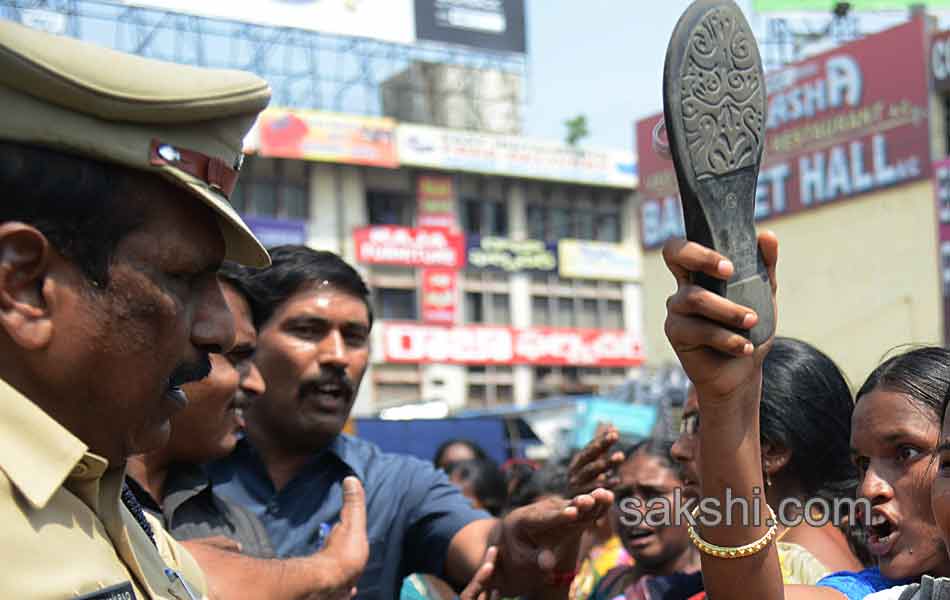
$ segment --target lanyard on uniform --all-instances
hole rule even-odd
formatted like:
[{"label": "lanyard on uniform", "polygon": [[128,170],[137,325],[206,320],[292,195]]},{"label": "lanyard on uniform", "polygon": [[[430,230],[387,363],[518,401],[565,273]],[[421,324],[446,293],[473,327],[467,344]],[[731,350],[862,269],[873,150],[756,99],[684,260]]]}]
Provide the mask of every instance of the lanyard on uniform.
[{"label": "lanyard on uniform", "polygon": [[194,593],[180,574],[172,568],[165,568],[165,574],[173,585],[177,582],[184,591],[184,597],[175,592],[172,587],[168,590],[181,600],[200,600]]}]

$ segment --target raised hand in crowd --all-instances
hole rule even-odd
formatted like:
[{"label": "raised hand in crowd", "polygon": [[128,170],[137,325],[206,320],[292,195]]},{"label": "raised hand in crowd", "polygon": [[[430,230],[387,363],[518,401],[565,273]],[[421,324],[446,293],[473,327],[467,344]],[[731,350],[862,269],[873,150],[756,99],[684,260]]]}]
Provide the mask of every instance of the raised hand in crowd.
[{"label": "raised hand in crowd", "polygon": [[576,566],[581,537],[584,531],[605,514],[613,502],[613,493],[603,489],[597,489],[588,494],[579,495],[569,500],[550,497],[513,511],[502,520],[499,527],[497,545],[499,549],[498,562],[490,586],[506,596],[517,594],[533,598],[566,597]]},{"label": "raised hand in crowd", "polygon": [[[717,500],[720,507],[726,506],[727,492],[731,497],[745,499],[753,508],[742,522],[741,506],[733,505],[732,525],[712,527],[697,524],[696,533],[709,544],[733,548],[767,538],[769,531],[769,508],[765,502],[751,502],[764,488],[759,429],[759,405],[762,381],[762,364],[771,344],[771,339],[756,348],[736,330],[748,330],[758,321],[755,313],[693,283],[691,274],[700,273],[726,281],[734,272],[731,262],[716,252],[692,242],[668,241],[663,250],[664,259],[677,284],[677,290],[667,301],[666,335],[697,392],[701,426],[699,433],[703,459],[701,466],[702,496]],[[702,569],[705,588],[710,598],[753,597],[763,599],[783,597],[782,579],[775,543],[769,543],[751,555],[740,558],[720,558],[704,552],[702,556]],[[774,302],[778,240],[770,231],[758,235],[758,244],[770,278]]]},{"label": "raised hand in crowd", "polygon": [[570,494],[575,495],[588,493],[599,487],[610,489],[617,484],[617,479],[613,472],[615,468],[623,462],[624,456],[622,452],[609,452],[620,439],[618,430],[612,424],[600,423],[592,440],[579,452],[571,460],[568,469],[568,483]]},{"label": "raised hand in crowd", "polygon": [[[714,251],[692,242],[671,239],[663,248],[664,261],[676,280],[677,290],[667,301],[668,312],[665,327],[666,334],[684,369],[702,401],[708,404],[748,394],[749,390],[757,390],[761,384],[761,364],[771,344],[770,340],[756,348],[736,330],[751,328],[758,321],[755,313],[693,283],[690,276],[694,273],[702,273],[718,279],[726,280],[733,275],[733,266],[728,259]],[[774,296],[776,289],[775,270],[779,240],[769,231],[758,235],[758,242],[768,269]]]}]

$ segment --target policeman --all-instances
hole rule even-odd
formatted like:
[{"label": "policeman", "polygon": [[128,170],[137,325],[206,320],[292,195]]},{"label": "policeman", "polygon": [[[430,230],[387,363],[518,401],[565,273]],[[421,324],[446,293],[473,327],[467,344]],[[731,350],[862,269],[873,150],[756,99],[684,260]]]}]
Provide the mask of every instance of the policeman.
[{"label": "policeman", "polygon": [[271,95],[265,82],[250,74],[178,66],[127,55],[0,21],[0,394],[0,598],[63,599],[196,599],[205,596],[205,580],[191,557],[154,520],[147,519],[122,485],[126,457],[158,448],[168,440],[170,416],[188,403],[182,386],[209,373],[209,353],[226,351],[234,341],[234,326],[215,276],[223,258],[265,267],[270,258],[227,201],[237,178],[243,137]]}]

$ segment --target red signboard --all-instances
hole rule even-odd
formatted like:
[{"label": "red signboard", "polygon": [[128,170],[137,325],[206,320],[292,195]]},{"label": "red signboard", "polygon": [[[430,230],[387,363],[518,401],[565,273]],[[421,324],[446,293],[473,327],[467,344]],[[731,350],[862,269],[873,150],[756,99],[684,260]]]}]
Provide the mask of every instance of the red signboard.
[{"label": "red signboard", "polygon": [[938,230],[938,264],[944,311],[944,343],[950,342],[950,158],[933,164],[934,172]]},{"label": "red signboard", "polygon": [[631,367],[641,365],[645,359],[641,341],[625,330],[609,330],[538,328],[523,329],[495,326],[473,326],[443,327],[387,322],[383,324],[384,360],[396,363],[430,363],[500,365],[524,364],[605,367]]},{"label": "red signboard", "polygon": [[[923,19],[917,19],[768,74],[769,101],[765,152],[756,192],[756,220],[764,220],[806,210],[879,189],[930,176],[928,76]],[[684,237],[683,219],[672,162],[657,155],[652,148],[652,130],[663,115],[656,115],[638,122],[636,131],[640,173],[642,242],[645,249],[655,248],[671,237]]]},{"label": "red signboard", "polygon": [[433,269],[424,269],[421,274],[422,278],[422,320],[427,323],[442,324],[450,325],[455,323],[458,302],[457,277],[457,271],[449,269]]},{"label": "red signboard", "polygon": [[424,227],[412,228],[398,226],[382,225],[362,227],[354,230],[354,238],[357,261],[370,264],[384,264],[417,267],[441,267],[458,269],[465,265],[465,238],[460,232],[443,228]]},{"label": "red signboard", "polygon": [[262,113],[258,123],[260,142],[259,153],[263,156],[346,163],[394,168],[399,166],[395,144],[395,121],[388,118],[355,116],[304,110],[268,109]]},{"label": "red signboard", "polygon": [[422,226],[447,227],[451,228],[456,226],[455,209],[455,198],[453,180],[450,176],[420,175],[417,182],[417,225]]}]

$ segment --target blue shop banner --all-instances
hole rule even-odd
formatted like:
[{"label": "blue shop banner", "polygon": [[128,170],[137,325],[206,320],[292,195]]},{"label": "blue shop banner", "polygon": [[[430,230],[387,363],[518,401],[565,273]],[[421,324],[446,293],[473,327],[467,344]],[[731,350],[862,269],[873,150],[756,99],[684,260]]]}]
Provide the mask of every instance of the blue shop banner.
[{"label": "blue shop banner", "polygon": [[288,244],[306,244],[308,236],[307,222],[302,220],[286,219],[280,219],[271,217],[253,216],[243,216],[244,221],[263,245],[267,248]]}]

